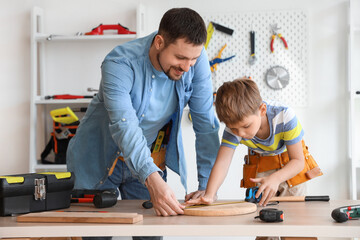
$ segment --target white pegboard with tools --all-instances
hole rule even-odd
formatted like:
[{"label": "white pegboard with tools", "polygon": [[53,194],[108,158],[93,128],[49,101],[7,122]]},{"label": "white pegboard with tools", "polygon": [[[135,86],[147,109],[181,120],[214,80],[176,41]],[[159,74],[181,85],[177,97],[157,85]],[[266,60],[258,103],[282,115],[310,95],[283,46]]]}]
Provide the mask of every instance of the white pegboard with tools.
[{"label": "white pegboard with tools", "polygon": [[[209,60],[211,60],[217,56],[221,48],[227,43],[227,47],[222,52],[221,58],[226,58],[236,54],[231,60],[218,64],[217,70],[212,73],[214,92],[221,86],[223,82],[230,81],[243,76],[250,76],[258,85],[264,100],[277,100],[294,107],[306,107],[308,104],[308,14],[301,10],[296,10],[292,11],[280,11],[218,14],[207,14],[203,16],[206,25],[213,22],[234,30],[233,34],[229,35],[215,29],[207,48]],[[266,72],[273,66],[282,66],[288,71],[290,78],[287,86],[277,90],[270,88],[265,79]],[[280,38],[276,37],[274,41],[274,52],[272,53],[270,47],[272,33],[271,24],[276,24],[281,28],[279,31],[285,39],[288,45],[288,49],[285,48],[284,44]],[[248,64],[251,51],[250,46],[250,31],[255,31],[255,54],[257,61],[252,65]]]}]

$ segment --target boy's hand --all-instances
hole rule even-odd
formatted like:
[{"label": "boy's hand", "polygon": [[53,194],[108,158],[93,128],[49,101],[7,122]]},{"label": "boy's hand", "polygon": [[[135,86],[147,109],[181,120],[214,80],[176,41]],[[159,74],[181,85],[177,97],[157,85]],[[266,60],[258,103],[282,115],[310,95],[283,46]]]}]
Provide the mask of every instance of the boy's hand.
[{"label": "boy's hand", "polygon": [[211,197],[204,195],[205,196],[196,199],[192,199],[188,201],[185,202],[185,206],[199,205],[203,204],[208,205],[212,204],[217,198],[217,196]]},{"label": "boy's hand", "polygon": [[192,192],[186,195],[185,197],[185,201],[188,201],[192,199],[197,199],[205,195],[205,190],[197,190],[199,191]]},{"label": "boy's hand", "polygon": [[274,197],[278,189],[279,185],[281,182],[274,176],[271,175],[266,177],[260,178],[250,178],[251,181],[255,183],[259,183],[261,184],[255,196],[256,198],[260,197],[261,192],[262,193],[262,197],[259,203],[260,206],[266,206],[272,197]]}]

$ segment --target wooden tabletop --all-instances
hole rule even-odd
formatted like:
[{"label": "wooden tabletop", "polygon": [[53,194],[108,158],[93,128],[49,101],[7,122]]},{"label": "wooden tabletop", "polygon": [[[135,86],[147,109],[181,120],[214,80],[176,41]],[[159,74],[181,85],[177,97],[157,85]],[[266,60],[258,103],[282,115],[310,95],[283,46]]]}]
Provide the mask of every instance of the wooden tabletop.
[{"label": "wooden tabletop", "polygon": [[345,200],[341,201],[319,202],[281,202],[276,207],[284,212],[284,222],[278,223],[266,223],[254,218],[262,208],[259,207],[255,213],[243,215],[218,217],[185,216],[183,215],[167,217],[160,217],[156,216],[153,209],[144,209],[141,205],[143,201],[139,200],[121,200],[114,207],[105,209],[96,209],[90,204],[72,204],[71,208],[65,211],[95,211],[102,210],[114,212],[135,212],[143,215],[143,221],[135,224],[108,224],[86,223],[20,223],[16,222],[16,217],[0,217],[0,238],[28,237],[57,237],[61,236],[65,237],[90,236],[260,236],[319,237],[360,237],[360,220],[350,220],[344,223],[338,223],[333,220],[331,216],[332,210],[342,206],[355,205],[359,205],[360,201]]}]

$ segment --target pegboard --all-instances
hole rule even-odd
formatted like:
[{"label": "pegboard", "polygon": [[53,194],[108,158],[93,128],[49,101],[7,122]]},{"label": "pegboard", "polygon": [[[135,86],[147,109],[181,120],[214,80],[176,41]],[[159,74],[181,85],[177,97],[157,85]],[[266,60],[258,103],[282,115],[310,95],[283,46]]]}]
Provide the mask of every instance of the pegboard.
[{"label": "pegboard", "polygon": [[[218,69],[212,75],[214,92],[221,86],[223,82],[230,81],[243,76],[250,76],[257,83],[264,100],[276,100],[291,106],[304,107],[308,105],[308,17],[306,12],[294,10],[294,11],[252,12],[247,13],[207,14],[203,16],[206,26],[211,21],[233,29],[234,31],[232,37],[215,29],[207,49],[208,56],[210,60],[217,56],[219,51],[225,43],[227,46],[222,53],[222,59],[236,54],[234,58],[226,62],[218,64]],[[289,83],[284,89],[274,90],[268,86],[265,79],[265,75],[268,69],[277,65],[283,66],[288,70],[290,77]],[[283,35],[289,46],[288,50],[286,50],[281,40],[277,37],[274,43],[274,53],[271,53],[270,46],[272,33],[270,25],[276,23],[281,28],[279,32]],[[250,30],[255,31],[255,53],[257,60],[253,66],[248,63],[250,55]]]}]

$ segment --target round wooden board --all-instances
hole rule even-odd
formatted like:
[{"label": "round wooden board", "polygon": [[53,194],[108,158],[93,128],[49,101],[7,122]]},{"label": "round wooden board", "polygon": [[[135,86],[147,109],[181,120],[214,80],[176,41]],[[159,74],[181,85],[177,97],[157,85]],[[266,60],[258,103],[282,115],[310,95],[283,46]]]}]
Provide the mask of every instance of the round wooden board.
[{"label": "round wooden board", "polygon": [[251,213],[256,211],[257,207],[256,204],[247,202],[236,203],[222,204],[223,202],[222,201],[219,205],[219,202],[217,202],[212,205],[206,206],[193,207],[189,207],[184,209],[184,214],[186,215],[197,216],[224,216],[239,215]]}]

